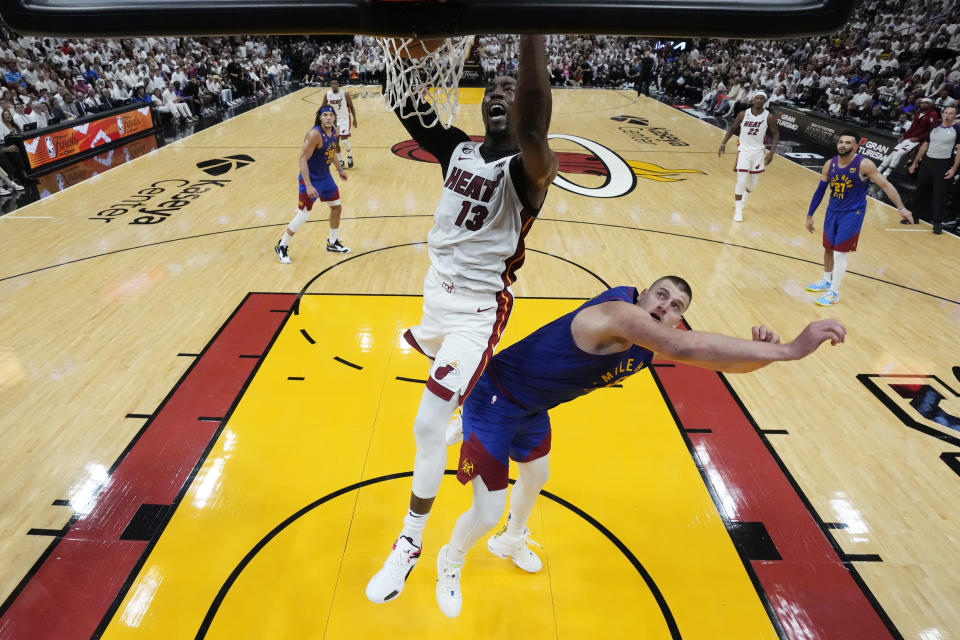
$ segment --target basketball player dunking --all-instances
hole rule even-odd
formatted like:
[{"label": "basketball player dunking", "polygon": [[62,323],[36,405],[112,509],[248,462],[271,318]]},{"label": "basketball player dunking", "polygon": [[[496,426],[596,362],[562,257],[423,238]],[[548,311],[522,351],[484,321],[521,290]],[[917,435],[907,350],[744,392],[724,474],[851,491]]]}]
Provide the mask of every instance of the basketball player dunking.
[{"label": "basketball player dunking", "polygon": [[284,234],[275,247],[275,251],[281,264],[289,264],[288,245],[290,240],[307,219],[317,199],[330,205],[330,233],[327,243],[327,251],[347,254],[351,250],[341,244],[338,237],[339,223],[342,209],[339,190],[330,172],[330,164],[333,163],[342,179],[346,181],[347,175],[341,167],[337,150],[337,134],[334,128],[335,117],[333,108],[328,105],[319,108],[316,114],[314,126],[305,137],[299,160],[299,199],[298,212],[288,226]]},{"label": "basketball player dunking", "polygon": [[472,485],[473,505],[458,518],[449,542],[438,552],[436,598],[443,613],[453,618],[459,614],[462,604],[460,577],[467,553],[501,518],[507,499],[509,459],[517,461],[518,477],[511,494],[508,524],[488,541],[487,547],[494,555],[511,559],[519,568],[532,573],[542,569],[542,561],[525,545],[529,533],[526,523],[549,474],[548,458],[552,437],[548,410],[598,388],[619,384],[623,379],[650,366],[655,354],[693,366],[733,373],[751,372],[775,361],[796,360],[813,353],[826,339],[835,344],[844,340],[845,328],[835,320],[822,320],[809,324],[790,344],[780,344],[779,336],[762,325],[752,327],[752,341],[707,332],[674,330],[692,301],[689,283],[676,276],[664,276],[642,291],[627,286],[612,288],[495,355],[464,405],[464,436],[457,476],[461,483]]},{"label": "basketball player dunking", "polygon": [[857,153],[858,137],[855,132],[847,131],[840,133],[837,142],[838,155],[827,161],[822,168],[820,183],[812,198],[806,219],[806,228],[812,234],[814,230],[813,216],[828,188],[830,193],[823,230],[824,264],[824,278],[820,281],[807,286],[807,291],[824,293],[815,303],[821,306],[829,306],[839,302],[839,288],[847,267],[847,253],[856,250],[860,233],[865,215],[868,180],[872,180],[896,206],[903,219],[913,223],[912,214],[904,205],[896,189],[885,177],[871,160]]},{"label": "basketball player dunking", "polygon": [[[558,161],[546,142],[552,106],[543,36],[521,35],[517,79],[500,75],[486,87],[481,107],[485,130],[484,143],[472,142],[461,129],[421,126],[418,117],[400,120],[415,141],[437,158],[443,171],[444,187],[427,240],[431,265],[425,278],[422,322],[404,333],[408,343],[433,361],[414,423],[416,447],[411,496],[401,532],[382,568],[369,581],[365,593],[372,602],[381,603],[397,598],[420,555],[424,528],[442,479],[446,460],[445,432],[456,409],[469,394],[492,355],[512,310],[513,298],[510,287],[524,259],[524,239],[544,201],[548,187],[557,173]],[[415,111],[409,101],[403,113]]]},{"label": "basketball player dunking", "polygon": [[[346,150],[347,154],[346,168],[353,168],[354,164],[350,140],[352,128],[357,128],[357,117],[351,97],[341,89],[337,79],[330,79],[330,88],[324,96],[323,105],[331,105],[334,109],[340,142]],[[345,167],[342,160],[339,167]]]},{"label": "basketball player dunking", "polygon": [[[734,220],[738,222],[743,221],[743,208],[747,197],[756,186],[759,176],[773,160],[779,140],[779,130],[774,117],[764,106],[767,99],[766,93],[758,90],[752,98],[750,108],[739,113],[731,123],[719,147],[718,156],[725,154],[725,144],[739,126],[739,138],[737,162],[734,169],[737,173],[737,180],[735,188],[735,209]],[[770,149],[765,154],[765,139],[768,129],[771,135]]]}]

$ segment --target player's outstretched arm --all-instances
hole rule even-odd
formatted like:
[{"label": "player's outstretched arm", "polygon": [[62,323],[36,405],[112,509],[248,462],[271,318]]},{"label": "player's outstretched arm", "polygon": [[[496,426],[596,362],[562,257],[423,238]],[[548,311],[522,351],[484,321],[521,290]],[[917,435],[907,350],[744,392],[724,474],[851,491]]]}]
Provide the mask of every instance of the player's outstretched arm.
[{"label": "player's outstretched arm", "polygon": [[791,342],[782,345],[777,335],[766,327],[752,327],[752,341],[724,335],[699,331],[684,331],[669,327],[655,320],[639,307],[626,302],[608,302],[580,311],[573,325],[574,337],[579,347],[591,353],[602,353],[635,344],[671,360],[707,369],[732,373],[744,373],[756,370],[773,362],[801,359],[811,354],[827,339],[834,345],[844,341],[846,330],[837,320],[828,319],[812,322]]},{"label": "player's outstretched arm", "polygon": [[548,76],[544,71],[547,65],[543,35],[520,35],[519,58],[516,93],[514,101],[514,116],[512,120],[521,152],[522,162],[527,185],[527,202],[537,209],[542,205],[547,189],[556,176],[558,168],[557,157],[548,146],[547,135],[552,112],[552,99]]},{"label": "player's outstretched arm", "polygon": [[906,219],[912,224],[914,220],[912,214],[905,206],[897,190],[877,168],[875,164],[869,159],[864,159],[861,163],[861,172],[863,176],[869,179],[877,185],[887,196],[897,209],[902,218]]}]

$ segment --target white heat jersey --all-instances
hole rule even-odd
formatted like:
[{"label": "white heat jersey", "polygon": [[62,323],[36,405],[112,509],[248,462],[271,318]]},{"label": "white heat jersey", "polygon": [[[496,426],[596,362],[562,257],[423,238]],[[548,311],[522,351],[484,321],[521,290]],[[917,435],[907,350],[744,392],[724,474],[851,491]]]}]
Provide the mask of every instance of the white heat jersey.
[{"label": "white heat jersey", "polygon": [[758,115],[753,113],[752,107],[745,111],[739,134],[739,149],[746,151],[761,149],[765,148],[764,142],[768,126],[767,123],[769,112],[765,109]]},{"label": "white heat jersey", "polygon": [[511,155],[488,163],[480,156],[480,142],[463,142],[454,149],[445,178],[444,189],[434,215],[435,223],[428,235],[429,256],[435,269],[454,285],[479,292],[501,292],[515,280],[514,274],[524,260],[524,238],[534,219],[536,212],[527,210],[521,202],[509,171]]},{"label": "white heat jersey", "polygon": [[346,94],[342,89],[335,93],[331,90],[326,91],[326,98],[327,102],[334,110],[337,117],[338,121],[344,118],[349,118],[349,112],[346,100]]}]

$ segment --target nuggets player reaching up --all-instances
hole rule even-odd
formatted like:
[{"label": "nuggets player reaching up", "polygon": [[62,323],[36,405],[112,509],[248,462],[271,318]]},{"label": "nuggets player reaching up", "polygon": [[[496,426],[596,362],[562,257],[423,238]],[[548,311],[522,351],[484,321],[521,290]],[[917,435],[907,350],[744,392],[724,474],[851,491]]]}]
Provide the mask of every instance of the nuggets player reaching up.
[{"label": "nuggets player reaching up", "polygon": [[778,335],[762,325],[752,327],[752,341],[699,331],[675,330],[692,298],[688,282],[676,276],[664,276],[642,291],[626,286],[611,288],[495,355],[463,407],[464,440],[461,447],[457,478],[472,485],[473,506],[458,518],[448,544],[438,551],[436,597],[440,608],[448,617],[459,615],[462,601],[460,577],[467,552],[500,521],[507,499],[509,458],[517,461],[518,475],[510,499],[509,523],[488,541],[487,548],[495,555],[509,560],[527,572],[539,572],[543,563],[529,547],[527,521],[548,475],[548,458],[552,437],[548,410],[596,389],[620,383],[624,378],[648,367],[656,355],[697,367],[733,373],[751,372],[775,361],[798,360],[809,355],[828,339],[833,345],[845,340],[845,328],[834,319],[819,320],[808,325],[791,343],[781,344]]},{"label": "nuggets player reaching up", "polygon": [[[341,89],[337,79],[330,79],[330,88],[324,96],[323,105],[329,105],[334,108],[340,143],[345,147],[347,154],[346,168],[353,168],[354,164],[352,154],[350,138],[352,128],[357,128],[357,117],[351,97]],[[345,166],[341,160],[340,167]]]},{"label": "nuggets player reaching up", "polygon": [[334,128],[335,115],[332,106],[321,106],[316,113],[315,126],[309,130],[304,140],[299,160],[299,199],[298,212],[288,226],[282,238],[274,248],[280,263],[289,264],[288,243],[308,217],[317,199],[330,205],[330,216],[329,221],[330,231],[326,249],[331,252],[347,253],[351,250],[340,243],[338,236],[339,224],[342,209],[339,190],[331,175],[329,165],[333,163],[342,179],[346,180],[347,176],[341,167],[337,150],[337,134]]},{"label": "nuggets player reaching up", "polygon": [[852,132],[842,132],[837,141],[838,155],[825,163],[822,169],[820,183],[812,198],[806,219],[806,228],[812,234],[814,230],[813,217],[828,187],[830,191],[823,231],[824,263],[824,276],[822,280],[807,286],[807,291],[824,293],[815,303],[821,306],[829,306],[839,302],[839,288],[847,267],[847,254],[856,250],[865,214],[868,180],[872,180],[898,208],[898,212],[906,221],[913,222],[912,214],[904,205],[895,187],[888,181],[871,160],[855,152],[858,147],[858,136]]},{"label": "nuggets player reaching up", "polygon": [[[459,128],[423,127],[417,117],[400,120],[418,144],[439,159],[445,183],[427,240],[431,265],[425,278],[422,322],[404,333],[408,343],[433,361],[413,426],[416,448],[411,495],[402,530],[382,568],[370,579],[365,592],[370,601],[381,603],[397,598],[420,555],[424,528],[443,477],[446,458],[445,432],[460,402],[467,397],[491,357],[511,313],[513,297],[510,287],[524,258],[524,239],[541,207],[559,163],[546,142],[552,106],[543,36],[521,35],[517,79],[500,75],[486,87],[481,108],[486,133],[483,143],[474,142]],[[413,113],[413,105],[407,102],[407,112]]]},{"label": "nuggets player reaching up", "polygon": [[[737,173],[737,180],[735,188],[735,209],[734,220],[738,222],[743,221],[743,210],[747,197],[756,186],[760,175],[773,160],[779,141],[779,130],[774,117],[764,106],[768,96],[762,91],[757,91],[752,98],[751,107],[739,113],[731,123],[719,147],[718,156],[723,156],[727,142],[739,126],[739,138],[737,162],[734,169]],[[765,153],[765,137],[769,130],[771,136],[770,149]]]}]

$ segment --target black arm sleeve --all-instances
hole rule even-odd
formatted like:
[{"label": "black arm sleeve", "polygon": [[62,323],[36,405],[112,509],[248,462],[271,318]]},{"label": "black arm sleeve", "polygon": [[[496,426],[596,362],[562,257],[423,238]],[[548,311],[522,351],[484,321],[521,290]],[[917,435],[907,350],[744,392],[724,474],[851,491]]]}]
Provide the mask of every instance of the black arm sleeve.
[{"label": "black arm sleeve", "polygon": [[[401,123],[414,140],[424,149],[436,157],[440,164],[445,177],[452,153],[459,144],[470,140],[469,136],[460,129],[453,127],[445,129],[437,124],[431,127],[425,127],[418,117],[402,118],[399,113],[414,113],[416,109],[411,98],[408,98],[407,102],[395,111]],[[430,116],[435,120],[437,115],[433,114]]]}]

